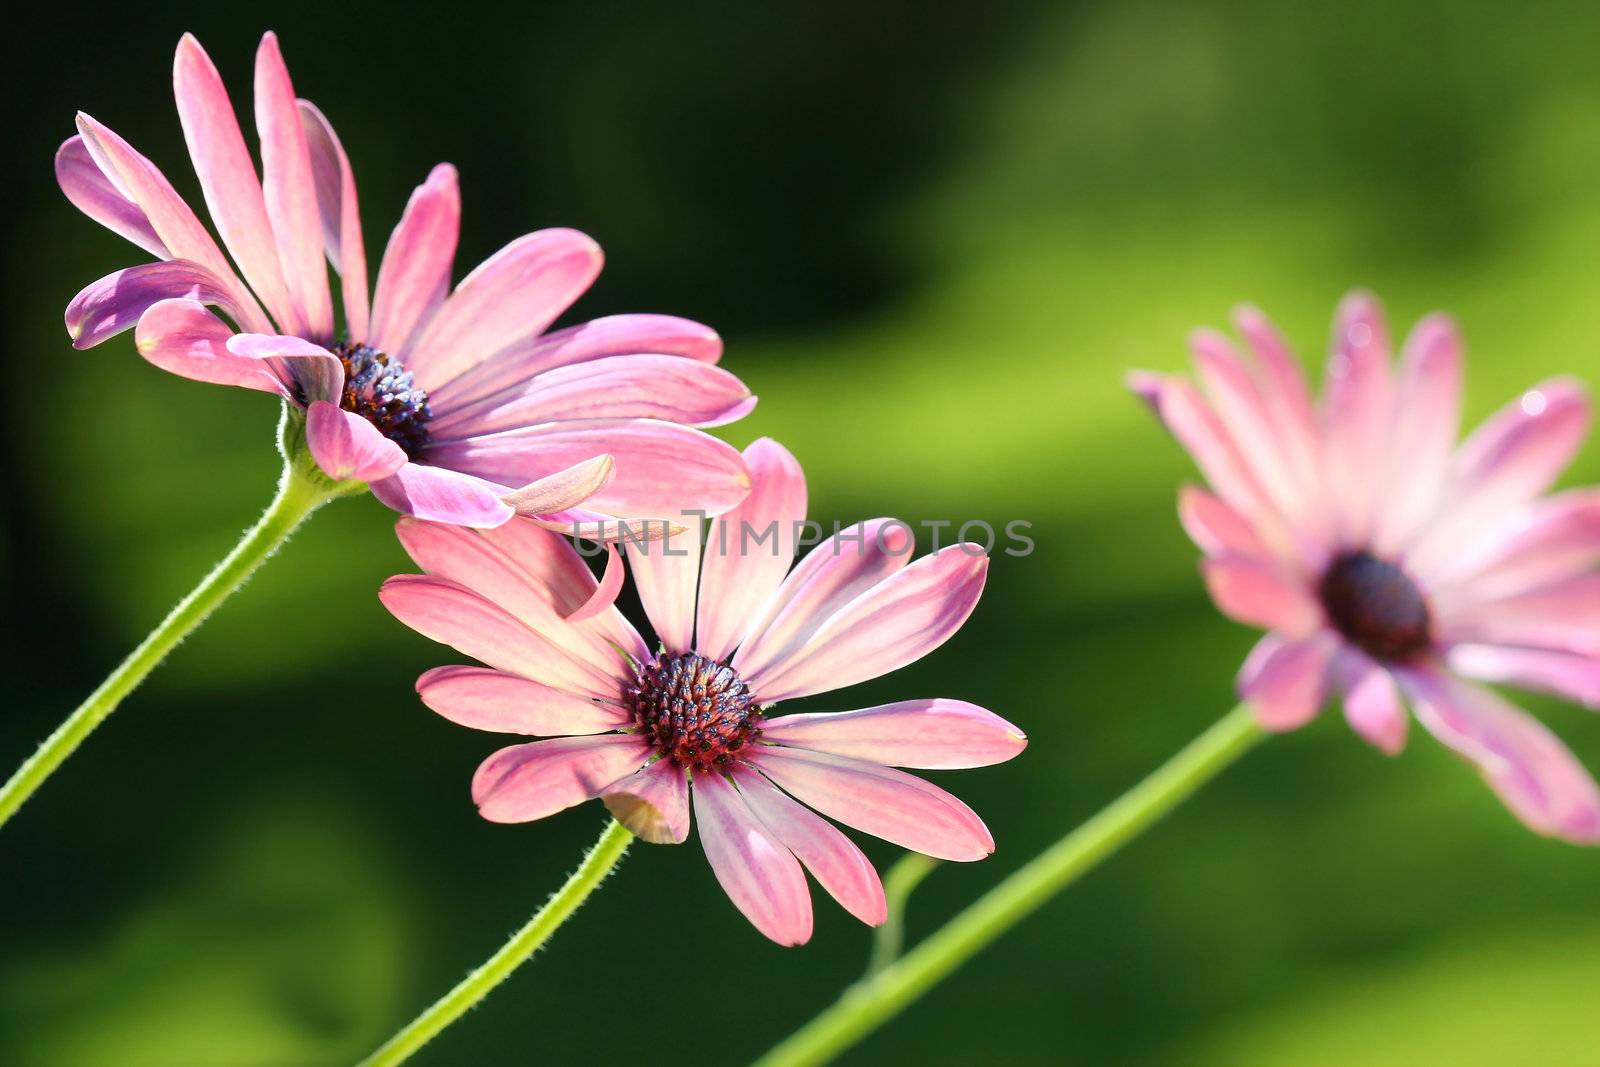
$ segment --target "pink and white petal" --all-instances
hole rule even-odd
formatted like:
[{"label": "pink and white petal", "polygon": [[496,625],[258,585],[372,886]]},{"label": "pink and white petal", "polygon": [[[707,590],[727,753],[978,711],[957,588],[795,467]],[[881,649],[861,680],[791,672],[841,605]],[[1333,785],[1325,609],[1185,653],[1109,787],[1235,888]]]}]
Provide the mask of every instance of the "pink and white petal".
[{"label": "pink and white petal", "polygon": [[600,795],[610,786],[637,771],[650,756],[650,747],[634,735],[612,733],[593,736],[565,737],[511,746],[495,752],[479,766],[472,783],[472,796],[481,816],[492,822],[514,823],[538,820]]},{"label": "pink and white petal", "polygon": [[1408,669],[1398,672],[1420,723],[1444,744],[1476,764],[1486,781],[1518,818],[1536,832],[1583,844],[1600,843],[1600,792],[1591,776],[1555,736],[1529,715],[1484,688],[1454,679],[1435,669]]},{"label": "pink and white petal", "polygon": [[551,370],[611,356],[643,354],[678,356],[710,364],[717,363],[722,353],[722,340],[712,328],[679,317],[651,314],[626,314],[606,317],[559,330],[506,349],[430,392],[436,413],[442,415],[482,400],[497,402],[526,392],[534,378]]},{"label": "pink and white petal", "polygon": [[341,291],[348,336],[359,339],[368,336],[370,318],[366,256],[353,171],[340,141],[328,120],[311,101],[300,99],[297,106],[309,154],[327,254],[341,278]]},{"label": "pink and white petal", "polygon": [[572,661],[540,637],[513,614],[459,583],[428,575],[398,575],[387,580],[380,589],[380,600],[399,621],[431,640],[441,642],[496,669],[584,696],[615,699],[618,690],[602,691],[574,672]]},{"label": "pink and white petal", "polygon": [[597,580],[579,552],[566,538],[539,526],[532,520],[518,518],[492,530],[483,531],[480,536],[500,549],[531,577],[531,587],[547,598],[552,613],[566,620],[569,626],[603,644],[611,654],[607,662],[613,664],[614,678],[627,678],[629,670],[619,657],[642,661],[649,656],[647,647],[635,629],[614,606],[578,622],[573,619],[574,613],[593,600],[599,590]]},{"label": "pink and white petal", "polygon": [[1332,662],[1339,644],[1331,634],[1319,631],[1302,638],[1290,639],[1276,633],[1269,633],[1260,640],[1247,658],[1238,676],[1237,687],[1240,697],[1251,705],[1261,726],[1270,731],[1289,731],[1303,726],[1317,716],[1327,698]]},{"label": "pink and white petal", "polygon": [[605,544],[604,548],[606,553],[606,561],[600,582],[591,598],[565,617],[569,623],[577,624],[597,616],[614,605],[623,585],[625,572],[620,553],[613,544]]},{"label": "pink and white petal", "polygon": [[611,482],[585,504],[591,510],[623,517],[663,517],[695,509],[713,516],[728,511],[749,495],[750,479],[744,461],[735,448],[698,430],[656,420],[636,419],[558,423],[433,444],[429,454],[441,464],[508,485],[520,485],[607,453],[614,457],[617,471]]},{"label": "pink and white petal", "polygon": [[1388,460],[1379,469],[1385,484],[1374,535],[1374,551],[1390,557],[1414,539],[1418,526],[1434,512],[1445,494],[1450,457],[1458,434],[1461,399],[1463,348],[1459,331],[1450,317],[1436,313],[1422,320],[1410,333],[1402,352],[1397,390],[1396,411]]},{"label": "pink and white petal", "polygon": [[160,259],[171,259],[172,255],[155,232],[143,210],[117,189],[96,164],[80,135],[69,138],[59,148],[55,157],[55,172],[58,184],[70,202],[90,218]]},{"label": "pink and white petal", "polygon": [[1285,573],[1281,567],[1248,557],[1227,555],[1204,560],[1200,566],[1211,599],[1222,613],[1235,621],[1295,636],[1305,636],[1321,623],[1321,610],[1303,581]]},{"label": "pink and white petal", "polygon": [[807,488],[803,471],[791,452],[769,438],[760,438],[742,452],[752,480],[752,492],[740,505],[711,524],[704,551],[697,614],[696,650],[714,660],[725,660],[745,639],[791,568],[807,506]]},{"label": "pink and white petal", "polygon": [[416,689],[424,704],[448,720],[471,729],[538,736],[574,736],[600,734],[628,725],[631,717],[618,705],[580,696],[513,674],[477,666],[444,666],[427,671],[417,680]]},{"label": "pink and white petal", "polygon": [[430,391],[503,350],[536,337],[593,283],[604,261],[599,247],[590,237],[571,229],[547,229],[517,238],[472,271],[453,292],[426,327],[407,356],[407,365],[420,385]]},{"label": "pink and white petal", "polygon": [[739,379],[720,367],[677,356],[648,354],[605,357],[548,371],[508,398],[495,397],[440,413],[429,427],[437,438],[461,438],[548,423],[598,419],[650,419],[701,427],[721,426],[745,416],[755,405],[756,399]]},{"label": "pink and white petal", "polygon": [[1336,311],[1327,377],[1324,414],[1330,490],[1338,504],[1339,527],[1345,543],[1362,543],[1370,538],[1378,510],[1384,461],[1389,452],[1395,404],[1389,335],[1381,307],[1371,294],[1358,291],[1347,296]]},{"label": "pink and white petal", "polygon": [[192,34],[185,34],[176,49],[173,76],[175,97],[185,140],[212,220],[239,268],[284,333],[306,334],[307,326],[289,295],[257,173],[225,87],[215,65]]},{"label": "pink and white petal", "polygon": [[1341,658],[1353,661],[1344,681],[1344,714],[1347,722],[1359,736],[1387,755],[1397,755],[1406,745],[1409,727],[1409,719],[1393,676],[1385,669],[1364,656],[1347,649],[1342,651]]},{"label": "pink and white petal", "polygon": [[1600,654],[1588,655],[1542,649],[1473,644],[1459,644],[1448,650],[1447,659],[1452,670],[1464,676],[1491,683],[1502,683],[1557,695],[1576,701],[1591,709],[1600,709]]},{"label": "pink and white petal", "polygon": [[146,310],[164,299],[182,299],[218,307],[229,315],[237,312],[227,285],[204,268],[181,259],[143,264],[115,272],[88,285],[75,296],[66,309],[65,323],[74,347],[81,350],[90,348],[135,326]]},{"label": "pink and white petal", "polygon": [[1441,644],[1478,643],[1564,650],[1590,656],[1600,655],[1600,573],[1592,573],[1520,594],[1457,607],[1438,621]]},{"label": "pink and white petal", "polygon": [[265,202],[289,294],[303,321],[306,335],[320,341],[332,341],[334,329],[331,299],[324,262],[323,229],[310,155],[293,88],[275,33],[265,33],[257,50],[254,88],[256,121],[260,140]]},{"label": "pink and white petal", "polygon": [[798,801],[843,824],[929,856],[955,861],[980,860],[994,851],[994,841],[979,816],[954,796],[919,778],[891,768],[822,753],[772,747],[760,747],[747,753],[747,761]]},{"label": "pink and white petal", "polygon": [[699,776],[694,783],[693,798],[700,839],[716,878],[733,903],[761,933],[782,946],[805,944],[812,932],[812,910],[803,872],[793,854],[759,821],[739,792],[720,775]]},{"label": "pink and white petal", "polygon": [[1320,469],[1320,451],[1318,426],[1306,375],[1287,344],[1270,321],[1259,309],[1246,305],[1235,309],[1234,323],[1258,362],[1262,374],[1261,387],[1266,406],[1279,426],[1281,445],[1293,459],[1299,477],[1309,480],[1316,478]]},{"label": "pink and white petal", "polygon": [[948,640],[973,612],[985,584],[989,558],[974,545],[954,544],[915,562],[867,591],[826,620],[804,647],[762,672],[744,676],[752,691],[765,703],[836,690],[890,673],[927,655]]},{"label": "pink and white petal", "polygon": [[601,455],[581,462],[563,470],[529,483],[508,494],[502,499],[520,515],[548,515],[566,511],[582,503],[609,483],[615,472],[615,461],[610,455]]},{"label": "pink and white petal", "polygon": [[684,530],[658,540],[639,542],[628,540],[622,542],[630,563],[637,592],[646,615],[659,641],[670,652],[681,653],[695,650],[695,619],[696,597],[705,524],[700,515],[686,512],[673,518]]},{"label": "pink and white petal", "polygon": [[939,698],[905,701],[845,712],[793,714],[766,720],[761,739],[778,745],[817,751],[885,765],[929,769],[959,769],[993,765],[1012,759],[1026,747],[1027,739],[1021,730],[984,708],[959,700]]},{"label": "pink and white petal", "polygon": [[1271,559],[1272,553],[1248,519],[1217,496],[1196,486],[1184,485],[1179,492],[1179,515],[1181,524],[1197,547],[1208,556],[1241,556],[1263,561]]},{"label": "pink and white petal", "polygon": [[669,759],[659,759],[615,784],[602,795],[602,800],[615,819],[641,839],[654,844],[678,844],[686,840],[690,825],[689,788],[686,773]]},{"label": "pink and white petal", "polygon": [[409,463],[390,477],[371,483],[371,491],[385,505],[402,514],[431,521],[475,528],[492,528],[503,524],[516,514],[501,498],[507,490],[475,477],[442,467],[420,463]]},{"label": "pink and white petal", "polygon": [[439,164],[413,193],[387,245],[379,269],[371,318],[369,343],[403,360],[414,337],[441,305],[448,290],[453,259],[459,237],[461,207],[457,173],[450,164]]},{"label": "pink and white petal", "polygon": [[323,472],[336,481],[374,481],[391,476],[408,462],[406,454],[400,446],[385,437],[371,422],[359,415],[344,411],[328,400],[313,401],[307,411],[306,432],[307,443],[313,457]]},{"label": "pink and white petal", "polygon": [[598,628],[575,626],[558,610],[551,592],[542,586],[518,558],[481,533],[455,525],[403,519],[396,524],[396,535],[405,550],[427,574],[461,585],[505,610],[563,657],[549,666],[554,673],[540,679],[569,690],[603,698],[614,698],[633,677],[630,667]]},{"label": "pink and white petal", "polygon": [[1584,388],[1575,381],[1559,378],[1531,389],[1475,430],[1462,445],[1455,458],[1451,500],[1407,553],[1414,571],[1428,581],[1453,556],[1470,551],[1477,539],[1496,536],[1501,525],[1520,506],[1547,489],[1572,459],[1588,433],[1591,408]]},{"label": "pink and white petal", "polygon": [[227,346],[231,353],[260,361],[279,379],[288,395],[300,404],[309,404],[320,400],[337,402],[343,392],[344,378],[343,363],[330,352],[318,345],[298,337],[282,335],[241,333],[229,338]]},{"label": "pink and white petal", "polygon": [[1520,510],[1511,520],[1501,524],[1493,536],[1480,539],[1473,550],[1456,555],[1436,568],[1430,592],[1441,615],[1448,615],[1454,607],[1523,593],[1580,575],[1600,563],[1600,488],[1582,488],[1543,498]]},{"label": "pink and white petal", "polygon": [[119,136],[81,111],[77,120],[82,141],[90,156],[114,189],[139,209],[171,258],[193,261],[227,282],[240,311],[242,329],[271,330],[271,325],[247,289],[237,280],[232,267],[194,213],[155,166]]},{"label": "pink and white petal", "polygon": [[886,897],[877,872],[860,849],[835,827],[786,795],[755,770],[741,767],[733,773],[742,796],[750,808],[766,827],[805,867],[837,902],[858,919],[871,926],[880,925],[887,917]]},{"label": "pink and white petal", "polygon": [[909,526],[898,520],[880,518],[851,526],[815,546],[786,577],[748,633],[731,663],[747,679],[771,670],[803,647],[824,623],[846,605],[908,565],[915,546]]},{"label": "pink and white petal", "polygon": [[142,357],[154,365],[174,374],[197,381],[248,388],[287,397],[286,387],[264,362],[230,352],[227,342],[234,336],[232,328],[198,301],[182,298],[158,301],[142,314],[135,331],[135,344]]}]

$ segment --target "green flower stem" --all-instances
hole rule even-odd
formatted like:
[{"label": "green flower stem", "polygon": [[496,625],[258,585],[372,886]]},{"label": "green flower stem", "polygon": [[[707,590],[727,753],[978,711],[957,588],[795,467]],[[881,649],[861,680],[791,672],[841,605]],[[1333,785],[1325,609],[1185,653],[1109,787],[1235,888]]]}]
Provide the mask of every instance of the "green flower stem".
[{"label": "green flower stem", "polygon": [[359,1067],[390,1067],[403,1062],[480,1001],[539,949],[586,900],[621,860],[634,836],[620,823],[612,820],[569,879],[531,919],[508,940],[497,952],[365,1060]]},{"label": "green flower stem", "polygon": [[889,870],[883,881],[887,908],[886,920],[874,930],[873,946],[867,972],[869,976],[885,969],[899,957],[904,943],[904,919],[909,896],[923,880],[939,866],[941,861],[920,853],[908,852]]},{"label": "green flower stem", "polygon": [[1166,763],[1103,810],[997,885],[906,955],[848,988],[836,1003],[766,1054],[755,1067],[799,1067],[826,1063],[899,1012],[944,977],[1194,793],[1266,736],[1243,704],[1219,720]]},{"label": "green flower stem", "polygon": [[5,823],[66,759],[188,634],[197,628],[228,596],[235,592],[317,507],[329,500],[364,487],[361,483],[333,482],[319,471],[303,446],[302,417],[287,407],[280,428],[280,446],[287,458],[274,500],[228,555],[205,577],[67,719],[60,725],[0,789],[0,827]]}]

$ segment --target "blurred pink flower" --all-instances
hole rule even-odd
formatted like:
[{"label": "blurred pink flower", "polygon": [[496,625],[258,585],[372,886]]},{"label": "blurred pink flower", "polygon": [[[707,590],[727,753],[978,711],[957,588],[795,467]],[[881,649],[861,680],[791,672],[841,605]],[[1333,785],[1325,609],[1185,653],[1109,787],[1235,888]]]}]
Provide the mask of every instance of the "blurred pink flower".
[{"label": "blurred pink flower", "polygon": [[1514,684],[1600,705],[1600,488],[1544,495],[1586,437],[1591,411],[1581,386],[1563,378],[1540,384],[1507,405],[1457,446],[1463,352],[1455,325],[1443,315],[1428,316],[1410,333],[1395,369],[1382,309],[1372,296],[1356,292],[1337,311],[1324,397],[1314,407],[1304,375],[1273,326],[1255,309],[1240,310],[1236,323],[1255,358],[1243,358],[1222,335],[1202,330],[1191,339],[1202,390],[1183,379],[1138,372],[1129,380],[1198,463],[1213,491],[1187,487],[1179,494],[1181,523],[1206,556],[1202,569],[1213,600],[1224,615],[1270,631],[1248,656],[1238,686],[1268,730],[1292,730],[1315,718],[1331,691],[1342,693],[1346,718],[1357,734],[1387,753],[1400,752],[1407,738],[1406,700],[1424,728],[1473,764],[1512,811],[1534,831],[1583,843],[1600,843],[1600,790],[1563,744],[1529,715],[1474,681]]},{"label": "blurred pink flower", "polygon": [[[722,342],[709,327],[663,315],[621,315],[543,333],[596,278],[603,257],[592,239],[568,229],[543,230],[515,240],[448,289],[461,215],[456,171],[442,163],[414,193],[383,255],[372,301],[353,176],[340,141],[317,107],[295,97],[275,36],[268,33],[257,51],[254,88],[263,177],[258,175],[218,72],[197,41],[187,34],[176,49],[174,83],[179,116],[202,191],[231,262],[155,165],[87,114],[56,156],[56,173],[63,192],[82,212],[159,258],[103,277],[77,294],[65,318],[76,348],[88,348],[136,325],[137,349],[151,363],[186,378],[271,392],[307,409],[306,440],[318,465],[333,479],[366,481],[380,501],[407,515],[474,526],[496,526],[520,511],[559,529],[607,515],[650,516],[694,504],[715,515],[737,503],[748,492],[748,476],[736,450],[691,427],[722,425],[748,413],[755,400],[737,378],[715,366]],[[337,338],[325,254],[340,276],[345,334]]]},{"label": "blurred pink flower", "polygon": [[427,706],[456,723],[483,730],[555,737],[500,749],[480,766],[471,789],[483,817],[498,822],[530,822],[600,795],[617,819],[647,841],[679,843],[689,835],[691,800],[708,860],[729,897],[762,933],[786,946],[810,937],[813,915],[801,865],[851,913],[871,925],[884,921],[886,904],[877,874],[857,846],[811,809],[909,849],[951,860],[978,860],[993,851],[993,840],[979,817],[949,793],[893,767],[950,769],[994,764],[1016,756],[1027,742],[1017,729],[986,710],[958,700],[924,698],[852,711],[769,716],[773,703],[851,686],[908,665],[943,644],[973,611],[984,584],[988,559],[972,545],[954,545],[912,563],[909,529],[888,519],[858,524],[819,545],[789,571],[806,505],[804,474],[786,449],[763,438],[744,452],[754,483],[750,496],[706,534],[699,523],[665,543],[627,544],[639,596],[661,643],[654,653],[611,603],[568,541],[521,520],[484,532],[401,519],[399,538],[425,574],[392,577],[381,590],[382,601],[403,624],[490,665],[440,667],[421,676],[417,688]]}]

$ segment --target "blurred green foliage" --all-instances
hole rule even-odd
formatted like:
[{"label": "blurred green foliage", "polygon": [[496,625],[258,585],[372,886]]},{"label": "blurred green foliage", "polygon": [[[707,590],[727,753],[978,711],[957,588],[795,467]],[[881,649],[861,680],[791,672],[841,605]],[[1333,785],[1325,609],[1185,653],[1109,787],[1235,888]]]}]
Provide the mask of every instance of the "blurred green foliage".
[{"label": "blurred green foliage", "polygon": [[[1334,302],[1358,283],[1386,297],[1398,333],[1435,306],[1458,314],[1470,345],[1469,413],[1475,420],[1545,375],[1599,372],[1600,21],[1586,5],[1141,3],[1112,6],[1011,4],[932,11],[838,4],[525,6],[400,16],[366,4],[233,11],[156,3],[135,22],[82,10],[17,49],[9,185],[25,210],[4,253],[8,299],[4,562],[11,633],[0,764],[13,766],[234,539],[270,495],[274,408],[264,397],[178,381],[143,364],[127,339],[73,354],[57,315],[77,287],[139,255],[77,215],[54,190],[47,161],[81,106],[129,137],[193,195],[165,75],[179,32],[196,30],[244,104],[255,36],[276,27],[300,90],[330,114],[354,159],[373,260],[410,187],[441,157],[461,166],[467,219],[459,271],[528,228],[575,224],[608,248],[608,272],[573,314],[664,309],[712,322],[763,404],[727,437],[778,436],[808,465],[815,518],[1029,519],[1038,552],[997,560],[980,610],[945,650],[902,673],[811,707],[938,693],[983,702],[1029,730],[1033,746],[1014,765],[939,777],[986,815],[1001,849],[982,865],[944,865],[910,902],[915,939],[1160,760],[1230,704],[1231,678],[1252,637],[1208,608],[1172,507],[1189,462],[1120,387],[1128,366],[1182,367],[1184,333],[1247,299],[1271,312],[1316,367]],[[521,828],[482,823],[466,798],[471,768],[499,742],[432,717],[412,695],[414,675],[454,656],[399,628],[371,594],[406,562],[373,500],[331,506],[131,700],[0,837],[0,1062],[28,1067],[296,1067],[352,1061],[482,958],[559,883],[600,819],[592,807]],[[858,1048],[849,1062],[1581,1067],[1600,1060],[1591,1004],[1600,974],[1600,859],[1526,834],[1467,771],[1423,735],[1392,762],[1361,746],[1334,716],[1266,746],[1206,794]],[[823,898],[813,944],[788,952],[766,943],[734,913],[695,846],[641,849],[544,955],[416,1062],[744,1062],[827,1003],[864,966],[870,935]],[[1526,702],[1600,768],[1600,722],[1554,701]],[[1590,444],[1568,481],[1600,479],[1600,448]]]}]

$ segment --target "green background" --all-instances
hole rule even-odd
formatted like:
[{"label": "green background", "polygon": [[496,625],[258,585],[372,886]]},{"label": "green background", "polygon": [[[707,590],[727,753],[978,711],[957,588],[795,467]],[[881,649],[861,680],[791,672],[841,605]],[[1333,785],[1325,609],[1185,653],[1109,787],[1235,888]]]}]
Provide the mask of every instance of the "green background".
[{"label": "green background", "polygon": [[[180,31],[197,31],[246,108],[254,39],[277,28],[298,88],[332,117],[355,165],[372,263],[410,188],[441,158],[461,167],[466,217],[458,274],[519,233],[551,224],[584,228],[608,250],[608,270],[574,315],[659,309],[713,323],[762,405],[726,437],[777,436],[807,465],[815,519],[1031,520],[1037,552],[995,559],[984,601],[956,639],[916,666],[809,708],[939,694],[982,702],[1027,729],[1033,744],[1010,766],[934,776],[985,815],[1000,847],[986,863],[940,868],[911,901],[911,937],[920,936],[1152,767],[1229,706],[1233,675],[1253,636],[1209,608],[1173,508],[1190,463],[1119,384],[1128,366],[1183,367],[1185,333],[1248,299],[1267,309],[1317,368],[1334,302],[1354,284],[1380,292],[1399,330],[1437,306],[1459,315],[1469,343],[1468,415],[1474,421],[1547,374],[1599,372],[1600,16],[1584,5],[1173,3],[1111,5],[448,6],[413,14],[370,3],[205,11],[188,5],[73,10],[9,46],[11,241],[5,246],[5,598],[9,620],[0,766],[14,766],[232,542],[268,498],[276,472],[270,400],[159,374],[123,338],[84,354],[69,349],[59,312],[79,286],[143,255],[78,215],[54,189],[49,158],[81,106],[132,140],[198,202],[169,94],[169,62]],[[602,822],[595,804],[525,827],[482,822],[466,796],[472,768],[501,741],[447,724],[414,699],[414,676],[456,656],[401,628],[372,595],[382,578],[407,569],[384,507],[360,497],[329,507],[131,699],[0,836],[0,1062],[17,1067],[293,1067],[351,1062],[481,959],[557,885]],[[1600,1061],[1600,856],[1525,833],[1475,778],[1420,731],[1398,760],[1376,755],[1332,716],[1261,751],[863,1044],[846,1062],[1578,1067]],[[743,1063],[830,1001],[864,966],[869,934],[819,893],[813,943],[787,951],[762,940],[718,891],[698,846],[635,848],[618,875],[533,963],[417,1063]],[[1591,766],[1600,766],[1600,722],[1580,708],[1527,700]],[[1567,482],[1600,479],[1600,447],[1589,444]],[[863,841],[883,867],[896,850]]]}]

